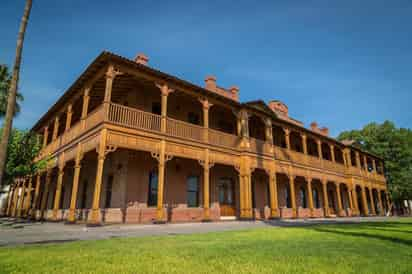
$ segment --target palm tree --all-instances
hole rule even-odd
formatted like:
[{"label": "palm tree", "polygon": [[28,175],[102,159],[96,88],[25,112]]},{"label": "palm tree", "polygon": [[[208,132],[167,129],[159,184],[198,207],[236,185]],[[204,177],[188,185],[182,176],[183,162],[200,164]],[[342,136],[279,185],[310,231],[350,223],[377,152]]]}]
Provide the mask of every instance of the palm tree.
[{"label": "palm tree", "polygon": [[[0,63],[0,119],[4,117],[6,113],[7,105],[7,100],[10,87],[11,80],[11,76],[8,69],[9,68],[5,65],[1,65]],[[19,102],[24,101],[24,96],[23,98],[22,94],[17,91],[16,97],[17,101],[16,102],[14,114],[16,115],[20,112],[21,106],[20,108]]]},{"label": "palm tree", "polygon": [[3,173],[6,159],[7,147],[12,127],[13,117],[15,113],[16,98],[19,78],[20,68],[22,56],[23,45],[25,33],[31,10],[32,4],[32,0],[26,0],[26,2],[23,16],[21,20],[17,41],[15,61],[10,85],[10,89],[7,97],[7,106],[2,133],[2,137],[0,141],[0,190],[2,190],[3,180]]}]

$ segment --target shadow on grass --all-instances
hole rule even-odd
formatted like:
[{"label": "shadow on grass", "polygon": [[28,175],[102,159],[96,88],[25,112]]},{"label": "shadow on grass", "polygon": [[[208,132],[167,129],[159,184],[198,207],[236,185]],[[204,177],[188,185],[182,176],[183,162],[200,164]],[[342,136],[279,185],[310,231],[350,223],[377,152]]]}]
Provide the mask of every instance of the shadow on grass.
[{"label": "shadow on grass", "polygon": [[389,236],[380,235],[361,232],[348,231],[336,230],[332,228],[316,226],[317,227],[311,227],[314,231],[328,233],[336,234],[340,235],[356,237],[361,237],[374,239],[392,242],[392,243],[401,244],[409,246],[412,246],[412,240],[403,239],[395,237]]}]

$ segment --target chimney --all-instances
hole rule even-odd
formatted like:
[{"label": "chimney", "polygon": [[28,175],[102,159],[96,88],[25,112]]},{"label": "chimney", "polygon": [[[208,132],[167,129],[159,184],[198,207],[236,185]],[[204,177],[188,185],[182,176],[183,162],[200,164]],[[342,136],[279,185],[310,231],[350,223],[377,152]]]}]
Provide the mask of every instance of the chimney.
[{"label": "chimney", "polygon": [[233,86],[229,88],[230,93],[231,93],[233,98],[236,100],[238,100],[239,96],[238,97],[239,92],[239,88],[237,86]]},{"label": "chimney", "polygon": [[207,76],[205,79],[205,88],[212,91],[215,91],[217,86],[216,85],[216,77],[214,76]]},{"label": "chimney", "polygon": [[145,55],[143,53],[139,53],[135,58],[135,62],[142,65],[147,65],[149,60],[149,58]]},{"label": "chimney", "polygon": [[329,129],[326,127],[319,128],[317,123],[316,122],[312,122],[310,125],[312,131],[313,131],[325,136],[329,136]]},{"label": "chimney", "polygon": [[323,134],[325,136],[329,136],[329,129],[326,127],[324,127],[320,129],[321,134]]},{"label": "chimney", "polygon": [[318,124],[316,122],[312,122],[310,125],[312,131],[318,131]]}]

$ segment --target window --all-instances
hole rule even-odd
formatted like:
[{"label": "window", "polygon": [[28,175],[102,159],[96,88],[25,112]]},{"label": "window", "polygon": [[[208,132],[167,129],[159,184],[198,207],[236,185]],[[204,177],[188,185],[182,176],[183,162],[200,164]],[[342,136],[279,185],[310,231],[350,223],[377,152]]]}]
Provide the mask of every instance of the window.
[{"label": "window", "polygon": [[307,202],[305,189],[302,187],[301,186],[300,191],[301,204],[303,208],[307,208]]},{"label": "window", "polygon": [[198,114],[191,112],[189,112],[188,115],[188,122],[192,124],[199,125],[200,125],[200,118]]},{"label": "window", "polygon": [[106,186],[106,191],[105,204],[105,208],[110,208],[111,206],[112,191],[113,183],[113,175],[110,175],[108,178],[108,180]]},{"label": "window", "polygon": [[154,170],[149,173],[149,180],[148,199],[148,206],[156,206],[157,204],[158,183],[158,174],[157,170]]},{"label": "window", "polygon": [[161,104],[158,102],[153,102],[152,105],[152,113],[154,114],[161,115]]},{"label": "window", "polygon": [[197,176],[189,176],[187,179],[187,206],[190,207],[198,207],[199,203],[199,177]]},{"label": "window", "polygon": [[313,189],[312,191],[313,195],[313,199],[315,204],[315,208],[320,208],[320,203],[318,190],[317,189]]}]

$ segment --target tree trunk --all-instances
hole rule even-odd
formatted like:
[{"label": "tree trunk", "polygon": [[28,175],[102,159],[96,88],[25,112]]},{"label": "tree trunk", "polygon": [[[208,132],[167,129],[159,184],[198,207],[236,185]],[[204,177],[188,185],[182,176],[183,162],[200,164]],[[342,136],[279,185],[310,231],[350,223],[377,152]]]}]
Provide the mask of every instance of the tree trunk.
[{"label": "tree trunk", "polygon": [[27,25],[32,5],[32,0],[27,0],[26,3],[23,16],[20,25],[17,41],[15,61],[13,71],[8,97],[6,115],[4,120],[4,124],[3,128],[2,137],[0,141],[0,193],[3,188],[3,177],[5,164],[6,160],[7,150],[8,143],[12,126],[13,118],[15,110],[16,101],[16,97],[18,85],[23,46],[24,38]]}]

